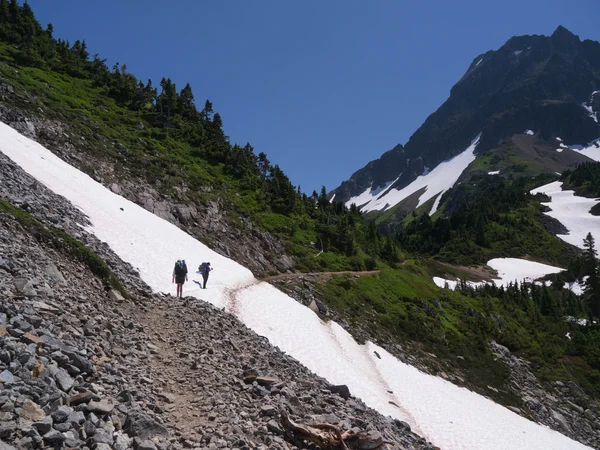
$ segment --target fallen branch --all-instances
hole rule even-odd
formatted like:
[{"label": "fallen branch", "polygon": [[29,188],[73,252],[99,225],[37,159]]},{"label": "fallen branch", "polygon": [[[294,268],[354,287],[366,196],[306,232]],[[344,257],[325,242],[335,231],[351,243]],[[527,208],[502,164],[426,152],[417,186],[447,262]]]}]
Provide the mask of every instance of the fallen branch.
[{"label": "fallen branch", "polygon": [[373,439],[365,432],[353,433],[352,431],[342,432],[339,427],[328,423],[308,425],[306,424],[299,424],[291,421],[286,411],[281,408],[281,423],[286,432],[290,433],[297,439],[302,439],[313,443],[323,449],[359,450],[376,449],[386,443],[381,438]]}]

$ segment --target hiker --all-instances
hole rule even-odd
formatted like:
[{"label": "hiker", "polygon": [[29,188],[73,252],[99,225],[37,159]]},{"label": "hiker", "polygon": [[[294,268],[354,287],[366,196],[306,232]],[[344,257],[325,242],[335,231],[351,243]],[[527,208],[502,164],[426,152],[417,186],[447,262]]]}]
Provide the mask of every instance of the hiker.
[{"label": "hiker", "polygon": [[203,279],[203,284],[202,288],[206,290],[206,285],[209,275],[210,271],[213,270],[210,265],[210,262],[205,262],[207,263],[202,263],[200,267],[199,266],[199,271],[202,275]]},{"label": "hiker", "polygon": [[173,272],[173,283],[177,283],[177,292],[176,296],[182,298],[182,289],[184,282],[188,280],[187,273],[187,267],[184,260],[177,260]]}]

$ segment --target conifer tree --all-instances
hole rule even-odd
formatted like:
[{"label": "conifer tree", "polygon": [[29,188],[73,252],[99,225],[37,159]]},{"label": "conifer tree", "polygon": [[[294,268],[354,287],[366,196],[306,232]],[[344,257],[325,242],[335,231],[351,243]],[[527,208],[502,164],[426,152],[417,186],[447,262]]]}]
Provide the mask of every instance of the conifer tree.
[{"label": "conifer tree", "polygon": [[595,245],[595,241],[591,233],[589,233],[584,240],[584,257],[585,273],[588,277],[584,284],[585,295],[592,314],[596,317],[600,317],[600,292],[599,265]]}]

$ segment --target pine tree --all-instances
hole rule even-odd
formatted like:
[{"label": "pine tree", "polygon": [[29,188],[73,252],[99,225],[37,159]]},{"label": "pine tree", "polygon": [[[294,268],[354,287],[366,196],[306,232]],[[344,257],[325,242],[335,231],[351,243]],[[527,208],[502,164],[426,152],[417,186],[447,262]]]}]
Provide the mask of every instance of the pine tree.
[{"label": "pine tree", "polygon": [[585,273],[588,277],[584,284],[585,296],[592,313],[596,317],[600,317],[600,292],[599,265],[595,248],[595,241],[591,233],[589,233],[584,240],[584,259]]},{"label": "pine tree", "polygon": [[197,118],[198,114],[194,101],[194,97],[191,86],[188,82],[180,92],[179,99],[178,112],[185,118],[194,122]]}]

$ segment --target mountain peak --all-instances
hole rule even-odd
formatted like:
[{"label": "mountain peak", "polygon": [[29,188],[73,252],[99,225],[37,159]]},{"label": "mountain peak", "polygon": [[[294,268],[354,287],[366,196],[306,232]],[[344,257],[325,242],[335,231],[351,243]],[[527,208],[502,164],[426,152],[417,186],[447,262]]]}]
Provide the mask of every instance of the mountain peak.
[{"label": "mountain peak", "polygon": [[568,29],[561,25],[559,25],[550,37],[555,41],[558,41],[572,43],[579,43],[580,41],[579,37],[572,33]]}]

